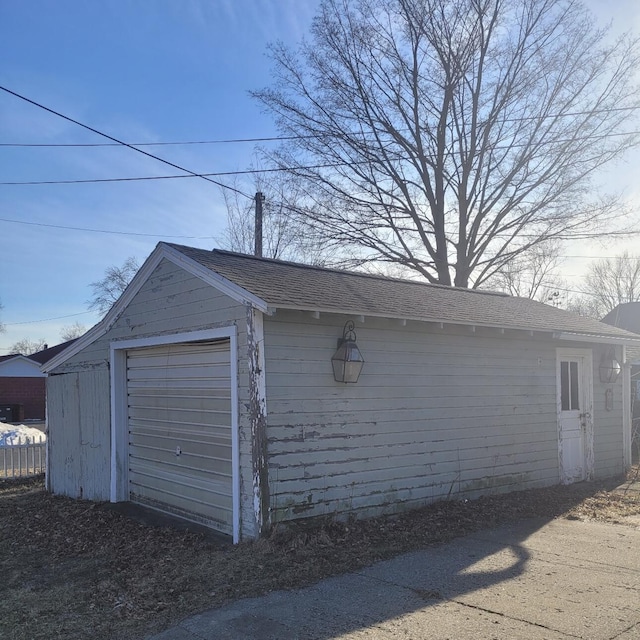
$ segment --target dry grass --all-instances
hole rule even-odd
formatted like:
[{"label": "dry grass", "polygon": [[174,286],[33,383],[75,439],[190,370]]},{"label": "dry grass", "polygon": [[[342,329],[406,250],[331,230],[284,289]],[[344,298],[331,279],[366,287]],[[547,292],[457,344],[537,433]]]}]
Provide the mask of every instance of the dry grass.
[{"label": "dry grass", "polygon": [[622,479],[614,483],[589,483],[516,493],[468,502],[442,502],[398,517],[343,523],[327,521],[295,530],[275,531],[270,538],[233,547],[199,533],[146,525],[128,518],[104,504],[81,502],[47,494],[39,480],[0,483],[0,551],[3,577],[0,600],[0,637],[24,640],[59,638],[96,640],[140,638],[167,627],[187,615],[238,598],[307,585],[329,575],[342,573],[403,552],[442,542],[482,528],[527,517],[567,517],[624,523],[626,518],[640,514],[640,493],[613,491]]}]

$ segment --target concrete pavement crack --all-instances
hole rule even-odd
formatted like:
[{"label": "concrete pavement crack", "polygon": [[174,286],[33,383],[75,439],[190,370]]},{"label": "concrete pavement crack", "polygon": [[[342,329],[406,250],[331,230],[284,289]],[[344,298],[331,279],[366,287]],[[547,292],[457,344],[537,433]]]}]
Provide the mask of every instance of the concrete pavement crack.
[{"label": "concrete pavement crack", "polygon": [[435,589],[419,589],[399,584],[396,582],[377,577],[366,575],[360,572],[354,572],[362,577],[371,580],[381,583],[390,585],[407,591],[413,593],[425,601],[433,600],[454,603],[467,608],[479,611],[539,628],[556,633],[568,638],[581,638],[581,637],[555,628],[528,620],[512,616],[507,615],[501,612],[474,605],[452,598],[448,598],[442,595],[441,592]]},{"label": "concrete pavement crack", "polygon": [[454,599],[444,599],[448,602],[452,602],[464,607],[501,617],[506,619],[515,621],[556,633],[557,633],[568,638],[575,638],[579,639],[583,637],[568,633],[559,629],[517,617],[507,615],[501,612],[496,611]]}]

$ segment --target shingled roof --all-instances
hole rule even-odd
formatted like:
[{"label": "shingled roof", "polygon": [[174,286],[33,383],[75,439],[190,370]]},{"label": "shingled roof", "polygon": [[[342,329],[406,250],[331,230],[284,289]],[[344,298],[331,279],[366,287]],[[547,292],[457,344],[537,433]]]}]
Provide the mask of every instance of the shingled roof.
[{"label": "shingled roof", "polygon": [[169,247],[261,299],[270,307],[375,316],[446,323],[558,332],[589,336],[595,338],[614,337],[638,340],[638,336],[618,328],[528,299],[487,291],[464,289],[428,283],[318,267],[251,256],[219,250],[211,251],[167,243]]},{"label": "shingled roof", "polygon": [[[618,305],[602,319],[603,323],[622,328],[629,331],[640,334],[640,302],[631,302],[629,303],[623,303]],[[627,359],[636,363],[640,362],[640,346],[636,347],[630,347],[627,351]]]},{"label": "shingled roof", "polygon": [[109,330],[162,260],[168,260],[241,302],[251,304],[263,311],[270,312],[285,309],[414,320],[418,321],[552,333],[558,339],[585,341],[595,343],[620,343],[640,346],[640,335],[531,300],[494,292],[458,288],[355,272],[324,268],[251,256],[220,250],[204,250],[181,245],[161,242],[145,262],[123,294],[97,325],[42,366],[43,372],[52,370],[83,349]]},{"label": "shingled roof", "polygon": [[640,334],[640,302],[631,302],[618,305],[602,319],[602,322]]}]

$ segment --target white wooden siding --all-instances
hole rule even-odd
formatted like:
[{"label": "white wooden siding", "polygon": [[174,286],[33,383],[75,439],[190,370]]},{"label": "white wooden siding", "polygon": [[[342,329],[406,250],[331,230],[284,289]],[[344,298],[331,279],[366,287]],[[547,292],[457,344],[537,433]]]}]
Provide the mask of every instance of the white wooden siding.
[{"label": "white wooden siding", "polygon": [[86,369],[62,375],[49,375],[47,380],[48,460],[47,480],[50,488],[54,493],[95,500],[109,500],[110,445],[110,404],[108,392],[109,384],[109,373],[106,366],[100,369]]},{"label": "white wooden siding", "polygon": [[472,497],[484,493],[547,485],[558,483],[555,365],[555,346],[532,338],[502,336],[495,331],[441,330],[410,322],[403,328],[390,321],[369,319],[356,326],[358,344],[366,361],[361,377],[356,385],[344,385],[333,381],[330,359],[346,318],[312,320],[301,314],[279,312],[265,321],[265,337],[271,505],[274,521],[353,511],[366,515],[396,510],[447,497]]},{"label": "white wooden siding", "polygon": [[230,348],[229,340],[215,343],[173,344],[127,351],[129,450],[129,492],[132,500],[202,522],[228,534],[233,534],[233,492]]},{"label": "white wooden siding", "polygon": [[[52,470],[51,482],[57,492],[76,497],[81,486],[86,491],[86,485],[95,488],[89,497],[104,500],[110,497],[110,417],[109,413],[110,391],[108,366],[111,340],[125,340],[236,325],[239,356],[237,366],[238,378],[239,443],[240,475],[249,479],[247,483],[242,483],[241,506],[242,536],[251,538],[255,532],[254,508],[251,487],[252,462],[248,405],[248,376],[246,323],[247,313],[245,307],[168,261],[163,260],[106,335],[87,347],[56,369],[53,374],[65,374],[52,386],[48,397],[50,420],[64,446],[53,445],[52,452],[57,464]],[[100,402],[107,410],[94,417],[91,429],[100,434],[101,447],[106,447],[107,466],[104,465],[105,450],[91,449],[84,453],[89,464],[81,468],[78,463],[83,425],[76,419],[69,421],[63,414],[75,411],[70,407],[81,402],[73,388],[77,378],[85,371],[101,370],[106,379],[96,391]],[[63,464],[66,457],[70,459],[68,468]],[[90,483],[85,479],[88,475],[93,476]]]},{"label": "white wooden siding", "polygon": [[[595,475],[599,477],[606,477],[622,473],[624,469],[624,465],[623,396],[622,384],[624,376],[620,375],[615,384],[604,384],[600,382],[598,369],[602,353],[608,351],[609,347],[603,347],[594,350],[593,367],[594,394],[593,398],[594,412],[594,463]],[[607,411],[605,397],[607,388],[613,389],[613,408]],[[617,360],[622,361],[621,349],[618,347]]]}]

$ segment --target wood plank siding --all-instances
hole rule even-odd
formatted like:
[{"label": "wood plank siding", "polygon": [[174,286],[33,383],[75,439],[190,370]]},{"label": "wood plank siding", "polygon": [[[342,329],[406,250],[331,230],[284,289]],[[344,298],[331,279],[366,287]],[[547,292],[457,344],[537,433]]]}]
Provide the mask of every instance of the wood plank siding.
[{"label": "wood plank siding", "polygon": [[[247,354],[247,311],[245,307],[168,261],[163,260],[107,333],[55,369],[48,382],[49,426],[50,438],[64,441],[64,446],[52,446],[53,456],[48,485],[56,493],[107,501],[110,497],[110,419],[109,349],[112,341],[127,340],[235,325],[237,329],[238,351],[238,383],[239,441],[241,476],[252,478],[251,437],[248,391],[249,369]],[[250,537],[255,529],[252,487],[250,482],[241,495],[241,513],[244,534]],[[100,375],[101,383],[95,385],[94,394],[79,393],[78,388],[86,386],[95,375]],[[98,447],[86,442],[87,430],[96,435]]]},{"label": "wood plank siding", "polygon": [[550,485],[558,482],[558,445],[556,403],[555,345],[522,334],[506,337],[494,330],[440,329],[423,323],[408,323],[405,328],[392,321],[367,318],[364,324],[356,324],[358,344],[366,361],[360,380],[352,386],[333,381],[330,359],[346,318],[322,315],[318,321],[294,312],[280,312],[265,321],[265,340],[268,410],[268,449],[272,522],[318,515],[355,512],[367,515],[393,511],[452,496],[456,498],[477,496],[484,493]]},{"label": "wood plank siding", "polygon": [[[607,477],[622,473],[624,469],[624,453],[623,430],[619,427],[623,422],[624,409],[623,404],[622,381],[622,374],[616,384],[605,384],[599,381],[599,365],[601,356],[610,348],[602,346],[594,349],[593,365],[594,369],[593,376],[593,402],[595,423],[594,428],[594,469],[596,477]],[[606,401],[606,389],[610,389],[613,395],[613,406],[607,410]],[[617,358],[622,361],[621,348],[617,349]]]},{"label": "wood plank siding", "polygon": [[48,449],[48,463],[47,476],[50,489],[54,492],[78,498],[105,500],[109,498],[110,452],[110,432],[108,427],[110,418],[109,371],[105,367],[93,369],[88,368],[63,375],[50,375],[47,379]]}]

